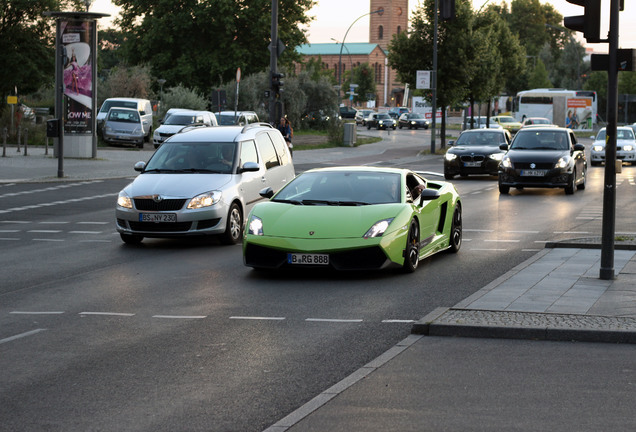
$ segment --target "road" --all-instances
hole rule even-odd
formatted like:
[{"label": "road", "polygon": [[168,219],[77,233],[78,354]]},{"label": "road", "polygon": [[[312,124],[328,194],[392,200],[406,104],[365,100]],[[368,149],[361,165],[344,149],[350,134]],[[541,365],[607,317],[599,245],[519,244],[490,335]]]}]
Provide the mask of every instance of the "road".
[{"label": "road", "polygon": [[[546,241],[600,234],[602,217],[603,168],[591,168],[586,190],[567,197],[562,190],[523,190],[500,196],[494,177],[454,179],[464,201],[464,244],[459,254],[441,254],[424,261],[415,273],[386,272],[367,274],[346,274],[300,271],[281,274],[258,273],[242,265],[240,246],[223,246],[214,240],[173,240],[147,239],[138,247],[123,245],[114,229],[114,200],[128,179],[61,183],[4,185],[0,187],[0,237],[2,278],[0,303],[0,430],[261,431],[408,336],[411,324],[435,308],[454,305],[538,251]],[[625,167],[617,177],[617,232],[628,231],[634,214],[634,167]],[[393,147],[394,156],[375,163],[400,165],[417,170],[442,172],[442,156],[403,162]],[[424,131],[391,131],[395,140],[426,136]],[[373,163],[367,157],[345,163]],[[318,162],[315,167],[336,162]]]}]

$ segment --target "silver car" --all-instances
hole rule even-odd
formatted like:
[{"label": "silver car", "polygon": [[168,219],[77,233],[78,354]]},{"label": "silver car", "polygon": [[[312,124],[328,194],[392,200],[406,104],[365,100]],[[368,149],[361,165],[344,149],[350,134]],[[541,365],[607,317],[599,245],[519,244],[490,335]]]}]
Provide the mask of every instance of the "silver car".
[{"label": "silver car", "polygon": [[143,148],[144,138],[144,129],[142,120],[139,113],[136,109],[126,108],[114,107],[109,109],[105,119],[103,131],[103,138],[106,143],[111,144],[115,143],[124,144],[133,144],[140,148]]},{"label": "silver car", "polygon": [[[616,159],[626,163],[636,164],[636,144],[634,132],[631,127],[617,127],[617,140]],[[605,162],[606,129],[602,128],[598,133],[592,146],[590,153],[591,166],[598,166]]]},{"label": "silver car", "polygon": [[245,216],[256,202],[263,199],[258,192],[267,187],[278,190],[295,177],[295,173],[290,153],[280,132],[268,124],[256,123],[242,127],[238,126],[199,128],[172,136],[157,149],[148,162],[137,162],[134,169],[141,173],[119,193],[116,208],[116,227],[123,241],[129,244],[139,243],[146,237],[171,237],[195,235],[218,235],[224,244],[236,244],[242,240]]}]

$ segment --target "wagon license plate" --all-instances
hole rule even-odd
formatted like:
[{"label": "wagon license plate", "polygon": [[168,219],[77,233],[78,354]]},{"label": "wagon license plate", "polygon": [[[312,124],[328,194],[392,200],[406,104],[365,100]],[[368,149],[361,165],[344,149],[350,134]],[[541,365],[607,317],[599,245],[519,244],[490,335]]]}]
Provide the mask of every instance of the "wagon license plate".
[{"label": "wagon license plate", "polygon": [[546,175],[546,170],[522,170],[521,172],[521,176],[527,176],[542,177]]},{"label": "wagon license plate", "polygon": [[479,162],[465,162],[464,165],[466,167],[478,167],[482,164]]},{"label": "wagon license plate", "polygon": [[288,264],[313,265],[329,265],[329,254],[313,254],[291,253],[287,253],[287,260]]},{"label": "wagon license plate", "polygon": [[175,213],[139,213],[139,222],[177,222],[177,217]]}]

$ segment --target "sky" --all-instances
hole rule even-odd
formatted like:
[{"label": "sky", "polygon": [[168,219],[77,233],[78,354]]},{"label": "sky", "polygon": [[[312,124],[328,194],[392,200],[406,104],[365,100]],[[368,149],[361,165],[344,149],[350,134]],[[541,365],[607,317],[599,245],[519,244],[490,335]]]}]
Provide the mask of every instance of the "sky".
[{"label": "sky", "polygon": [[[334,41],[330,39],[342,40],[347,30],[358,17],[369,12],[369,0],[318,0],[317,5],[309,11],[309,15],[316,18],[308,28],[308,38],[310,43],[329,43]],[[636,5],[636,1],[630,0],[625,0],[625,9],[620,15],[619,44],[621,48],[636,48]],[[369,37],[369,17],[363,17],[352,26],[348,34],[345,42],[367,42]],[[541,0],[542,3],[552,4],[555,9],[564,16],[579,15],[583,14],[583,7],[568,3],[564,0]],[[118,10],[112,4],[110,0],[94,0],[90,8],[90,12],[98,12],[116,14]],[[609,23],[609,0],[603,0],[602,15],[601,37],[607,34]],[[486,3],[498,4],[502,0],[473,0],[474,9],[478,10]],[[587,48],[592,48],[597,52],[607,52],[608,43],[602,44],[589,44]],[[409,0],[410,14],[420,4],[420,0]],[[108,27],[108,19],[102,19],[99,23]],[[508,5],[511,0],[507,0]]]}]

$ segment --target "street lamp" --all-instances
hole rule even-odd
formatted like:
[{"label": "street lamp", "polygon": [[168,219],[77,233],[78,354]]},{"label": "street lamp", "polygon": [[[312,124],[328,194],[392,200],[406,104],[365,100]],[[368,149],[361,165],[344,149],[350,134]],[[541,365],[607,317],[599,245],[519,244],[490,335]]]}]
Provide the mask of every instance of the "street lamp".
[{"label": "street lamp", "polygon": [[163,85],[165,84],[166,80],[164,79],[158,79],[157,81],[160,86],[160,109],[163,109],[162,105],[163,101]]},{"label": "street lamp", "polygon": [[352,23],[347,30],[343,38],[342,43],[340,47],[338,73],[338,86],[339,84],[338,93],[338,100],[341,101],[341,94],[340,92],[342,84],[342,63],[341,59],[342,55],[342,51],[348,32],[357,21],[364,17],[375,13],[379,13],[384,12],[384,8],[379,9],[362,15],[352,22]]}]

